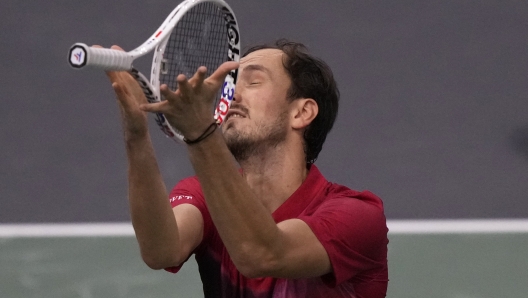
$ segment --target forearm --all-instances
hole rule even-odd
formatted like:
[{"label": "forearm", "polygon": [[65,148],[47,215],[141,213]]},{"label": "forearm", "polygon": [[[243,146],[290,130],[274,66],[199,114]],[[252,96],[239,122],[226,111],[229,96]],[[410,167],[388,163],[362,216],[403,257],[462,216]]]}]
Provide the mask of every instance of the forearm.
[{"label": "forearm", "polygon": [[132,222],[144,261],[151,267],[160,267],[156,264],[163,263],[171,264],[179,260],[178,249],[180,247],[177,223],[168,199],[166,188],[159,170],[150,138],[147,133],[146,137],[126,141],[126,147],[128,163],[129,202]]},{"label": "forearm", "polygon": [[232,259],[239,269],[243,272],[243,267],[250,267],[255,266],[254,260],[264,264],[276,258],[276,254],[281,252],[281,241],[280,232],[270,213],[251,190],[239,172],[226,145],[220,132],[218,131],[205,140],[189,147],[190,159],[200,181],[206,200],[209,211],[217,229]]}]

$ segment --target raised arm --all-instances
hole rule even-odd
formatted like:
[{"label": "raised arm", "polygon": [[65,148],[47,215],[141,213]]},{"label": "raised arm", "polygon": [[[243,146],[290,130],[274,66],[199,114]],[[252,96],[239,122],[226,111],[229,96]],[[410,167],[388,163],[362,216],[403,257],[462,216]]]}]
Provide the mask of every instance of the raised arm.
[{"label": "raised arm", "polygon": [[132,222],[139,245],[142,257],[146,264],[153,269],[158,269],[178,265],[185,260],[201,240],[203,231],[203,220],[200,212],[196,207],[189,205],[181,205],[172,209],[168,199],[167,191],[160,173],[148,129],[147,114],[139,109],[139,105],[147,102],[145,97],[140,87],[128,72],[108,72],[107,74],[115,91],[122,120],[128,163],[129,202]]}]

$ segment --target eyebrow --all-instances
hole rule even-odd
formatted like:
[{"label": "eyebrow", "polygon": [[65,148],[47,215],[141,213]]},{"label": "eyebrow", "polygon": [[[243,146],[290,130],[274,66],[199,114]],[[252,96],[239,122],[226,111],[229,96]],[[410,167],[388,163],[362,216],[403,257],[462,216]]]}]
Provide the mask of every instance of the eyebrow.
[{"label": "eyebrow", "polygon": [[271,77],[272,75],[271,70],[262,65],[258,64],[251,64],[246,66],[242,69],[245,71],[260,71],[265,73],[269,76]]}]

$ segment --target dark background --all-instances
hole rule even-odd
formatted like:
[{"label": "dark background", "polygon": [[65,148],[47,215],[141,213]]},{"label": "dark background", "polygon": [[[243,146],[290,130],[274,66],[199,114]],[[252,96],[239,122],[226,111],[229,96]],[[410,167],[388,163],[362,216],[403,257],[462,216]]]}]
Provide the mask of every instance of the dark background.
[{"label": "dark background", "polygon": [[[327,61],[334,71],[342,94],[339,117],[316,163],[329,180],[357,189],[369,189],[383,198],[388,219],[421,218],[489,218],[528,217],[528,58],[528,1],[385,1],[229,0],[239,20],[244,46],[285,37],[305,43],[313,53]],[[179,1],[94,0],[90,1],[35,1],[1,0],[0,30],[2,37],[0,48],[0,145],[0,222],[76,222],[129,220],[126,196],[126,161],[114,95],[103,72],[95,70],[75,71],[67,65],[67,51],[75,41],[106,46],[118,44],[129,50],[144,42]],[[168,188],[192,173],[185,148],[166,139],[153,124],[152,132],[159,162]],[[148,70],[151,58],[144,58],[138,68]]]}]

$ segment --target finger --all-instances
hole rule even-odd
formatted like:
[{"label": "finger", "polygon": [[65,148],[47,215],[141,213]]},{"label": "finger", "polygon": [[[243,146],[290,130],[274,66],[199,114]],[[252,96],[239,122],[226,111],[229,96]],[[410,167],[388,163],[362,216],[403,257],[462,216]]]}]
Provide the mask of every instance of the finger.
[{"label": "finger", "polygon": [[189,96],[191,93],[192,95],[192,87],[185,75],[181,74],[177,76],[178,91],[180,92],[180,98],[182,98],[182,99]]},{"label": "finger", "polygon": [[122,77],[118,71],[105,71],[106,74],[112,83],[119,81]]},{"label": "finger", "polygon": [[162,84],[160,87],[160,92],[164,99],[168,100],[170,98],[171,100],[173,96],[179,97],[180,93],[179,90],[177,90],[173,92],[166,84]]},{"label": "finger", "polygon": [[116,94],[120,95],[124,95],[128,96],[129,94],[127,89],[121,84],[117,82],[115,82],[111,84],[113,88],[116,93]]},{"label": "finger", "polygon": [[219,66],[216,70],[209,78],[211,80],[219,84],[220,84],[224,81],[226,76],[233,70],[238,68],[240,63],[232,61],[227,61],[229,62],[225,62]]},{"label": "finger", "polygon": [[111,49],[115,50],[124,51],[124,49],[119,46],[115,45],[111,46]]},{"label": "finger", "polygon": [[200,66],[197,71],[194,75],[189,81],[194,87],[194,88],[199,89],[201,86],[206,77],[207,72],[207,68],[204,66]]},{"label": "finger", "polygon": [[142,104],[139,106],[142,111],[149,112],[153,112],[162,113],[167,110],[168,106],[168,101],[160,101],[162,102],[150,103]]},{"label": "finger", "polygon": [[130,106],[129,102],[128,102],[127,98],[129,95],[127,89],[122,86],[122,85],[116,82],[114,82],[113,84],[112,82],[112,87],[115,93],[117,98],[121,105],[125,108],[129,108]]}]

